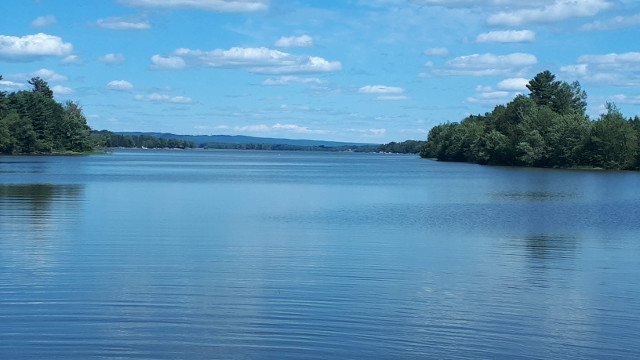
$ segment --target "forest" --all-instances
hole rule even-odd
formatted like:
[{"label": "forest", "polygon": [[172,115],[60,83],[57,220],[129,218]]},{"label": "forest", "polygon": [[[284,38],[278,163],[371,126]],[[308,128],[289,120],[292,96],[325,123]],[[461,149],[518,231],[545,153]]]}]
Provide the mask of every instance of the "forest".
[{"label": "forest", "polygon": [[70,101],[61,104],[55,101],[53,92],[45,81],[36,76],[28,82],[34,87],[32,91],[20,91],[7,94],[0,91],[0,153],[9,154],[83,152],[92,150],[95,146],[91,138],[91,130],[81,109],[78,105]]},{"label": "forest", "polygon": [[96,149],[120,147],[155,148],[194,148],[193,142],[175,139],[163,139],[145,135],[137,136],[120,135],[109,131],[93,131],[89,126],[80,106],[70,101],[61,104],[54,100],[54,94],[47,82],[37,76],[28,81],[32,87],[31,91],[24,90],[8,94],[0,90],[0,154],[51,154],[80,153],[92,151]]},{"label": "forest", "polygon": [[461,121],[441,124],[431,129],[426,140],[420,151],[420,156],[445,161],[471,162],[481,164],[535,167],[592,168],[635,170],[640,169],[640,119],[637,115],[633,118],[626,119],[614,103],[608,103],[604,114],[594,121],[585,114],[587,96],[578,82],[569,83],[555,80],[555,75],[547,70],[536,75],[528,84],[529,96],[519,95],[506,105],[499,105],[486,114],[469,116]]}]

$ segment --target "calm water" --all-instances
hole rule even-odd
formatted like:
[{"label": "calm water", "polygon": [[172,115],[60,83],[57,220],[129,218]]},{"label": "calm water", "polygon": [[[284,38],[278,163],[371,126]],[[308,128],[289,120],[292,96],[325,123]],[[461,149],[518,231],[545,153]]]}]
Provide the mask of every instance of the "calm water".
[{"label": "calm water", "polygon": [[640,173],[516,169],[434,162],[409,156],[375,154],[213,151],[117,151],[111,155],[79,157],[0,157],[0,359],[454,359],[458,358],[553,359],[640,359]]}]

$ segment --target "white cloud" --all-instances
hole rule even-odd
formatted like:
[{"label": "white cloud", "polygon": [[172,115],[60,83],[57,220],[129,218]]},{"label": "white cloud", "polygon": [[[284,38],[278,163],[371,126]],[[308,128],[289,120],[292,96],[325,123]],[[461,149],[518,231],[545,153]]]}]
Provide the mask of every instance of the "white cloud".
[{"label": "white cloud", "polygon": [[81,60],[77,55],[68,55],[63,59],[59,62],[64,65],[78,64],[82,64],[83,62],[82,58]]},{"label": "white cloud", "polygon": [[318,84],[318,85],[327,83],[325,82],[327,81],[316,78],[306,78],[297,76],[285,75],[287,76],[282,76],[276,79],[272,79],[270,78],[265,80],[260,84],[270,86],[283,85],[298,84]]},{"label": "white cloud", "polygon": [[138,7],[165,8],[196,9],[201,10],[223,12],[245,12],[262,11],[268,9],[268,0],[119,0],[119,3],[127,6]]},{"label": "white cloud", "polygon": [[273,46],[286,48],[295,47],[314,47],[313,40],[310,36],[306,35],[301,36],[281,37]]},{"label": "white cloud", "polygon": [[493,76],[515,74],[521,72],[523,68],[537,64],[537,59],[534,55],[525,53],[514,53],[506,55],[496,55],[489,53],[484,54],[475,54],[457,57],[447,62],[443,67],[434,69],[429,73],[420,74],[423,76]]},{"label": "white cloud", "polygon": [[240,126],[236,126],[232,129],[235,131],[246,132],[266,132],[270,131],[270,127],[266,125],[262,124],[258,125],[252,125]]},{"label": "white cloud", "polygon": [[41,69],[31,74],[33,78],[34,77],[39,77],[46,81],[51,82],[61,82],[68,81],[68,77],[57,73],[54,71],[47,69]]},{"label": "white cloud", "polygon": [[295,76],[281,76],[280,78],[274,79],[270,78],[263,81],[261,84],[267,86],[280,86],[294,84],[323,84],[327,82],[318,78],[307,78]]},{"label": "white cloud", "polygon": [[374,94],[394,94],[403,93],[404,89],[397,87],[381,85],[366,85],[368,86],[361,87],[358,91],[359,93]]},{"label": "white cloud", "polygon": [[529,84],[530,80],[523,78],[510,78],[503,80],[497,84],[497,88],[502,90],[515,91],[526,91],[527,89],[526,85]]},{"label": "white cloud", "polygon": [[467,98],[467,101],[472,103],[495,104],[508,102],[511,98],[511,93],[507,91],[492,91],[490,92],[481,92],[471,97]]},{"label": "white cloud", "polygon": [[66,95],[70,94],[74,92],[74,90],[70,88],[58,85],[51,87],[51,89],[55,95]]},{"label": "white cloud", "polygon": [[44,68],[31,73],[6,74],[5,80],[17,82],[23,82],[25,83],[32,78],[38,77],[48,82],[63,82],[68,81],[68,77],[57,73],[51,70]]},{"label": "white cloud", "polygon": [[570,76],[577,78],[581,81],[585,81],[613,86],[636,86],[640,85],[640,52],[629,52],[627,53],[614,53],[598,55],[583,55],[578,58],[576,64],[573,64],[561,67],[560,70]]},{"label": "white cloud", "polygon": [[630,96],[622,94],[612,96],[609,100],[609,102],[612,102],[620,104],[625,104],[640,105],[640,95],[632,96]]},{"label": "white cloud", "polygon": [[4,80],[0,80],[0,90],[5,91],[17,91],[22,89],[26,87],[26,83],[20,83],[12,81]]},{"label": "white cloud", "polygon": [[49,15],[45,16],[41,16],[37,18],[31,22],[31,27],[36,28],[40,28],[47,27],[53,25],[57,23],[57,19],[52,15]]},{"label": "white cloud", "polygon": [[125,80],[116,80],[109,82],[106,87],[109,89],[114,90],[131,90],[134,88],[133,84]]},{"label": "white cloud", "polygon": [[278,123],[272,126],[273,131],[274,130],[285,130],[291,132],[297,133],[312,134],[321,134],[326,133],[326,131],[320,130],[312,130],[305,126],[302,126],[294,124],[282,124]]},{"label": "white cloud", "polygon": [[479,34],[476,39],[476,42],[481,43],[512,43],[531,42],[535,41],[535,32],[528,30],[509,30],[505,31],[493,31],[486,33]]},{"label": "white cloud", "polygon": [[244,68],[253,73],[272,74],[314,73],[339,71],[343,68],[340,62],[331,62],[319,57],[300,55],[295,55],[262,47],[258,48],[248,48],[234,47],[228,50],[217,49],[210,51],[193,50],[182,48],[175,51],[169,56],[153,55],[152,60],[152,69],[181,69],[188,65],[194,67],[225,68]]},{"label": "white cloud", "polygon": [[130,19],[119,17],[111,17],[104,19],[100,19],[97,21],[97,25],[102,28],[113,30],[147,30],[152,28],[150,22],[134,19]]},{"label": "white cloud", "polygon": [[640,14],[629,16],[619,16],[603,21],[594,21],[594,22],[582,25],[578,30],[586,32],[591,31],[606,31],[619,29],[624,28],[640,26]]},{"label": "white cloud", "polygon": [[181,103],[183,104],[192,103],[193,101],[190,97],[178,96],[173,97],[163,94],[153,93],[148,95],[136,95],[133,99],[140,101],[154,102],[175,103]]},{"label": "white cloud", "polygon": [[500,26],[518,26],[530,24],[553,23],[576,17],[591,17],[613,5],[608,0],[556,0],[551,4],[543,7],[519,9],[514,11],[502,12],[492,15],[488,19],[488,24]]},{"label": "white cloud", "polygon": [[125,56],[122,54],[117,54],[111,53],[98,58],[98,61],[102,62],[108,65],[116,65],[124,63],[126,60]]},{"label": "white cloud", "polygon": [[438,57],[449,57],[450,53],[448,49],[443,47],[439,47],[441,48],[431,48],[424,51],[424,55]]},{"label": "white cloud", "polygon": [[186,67],[186,63],[181,57],[173,56],[167,56],[155,55],[151,57],[152,62],[151,69],[158,70],[163,70],[174,69],[172,70],[182,69]]},{"label": "white cloud", "polygon": [[578,64],[574,65],[570,65],[561,67],[560,70],[574,77],[578,76],[579,77],[586,76],[588,72],[588,64]]},{"label": "white cloud", "polygon": [[612,53],[604,55],[584,55],[578,58],[578,63],[585,63],[592,64],[605,65],[609,68],[611,67],[620,68],[629,65],[640,65],[640,52],[630,52],[628,53],[619,54],[617,53]]},{"label": "white cloud", "polygon": [[32,61],[47,56],[64,56],[70,54],[73,50],[73,45],[70,43],[64,43],[61,37],[49,35],[42,33],[20,37],[0,35],[0,58],[17,61]]}]

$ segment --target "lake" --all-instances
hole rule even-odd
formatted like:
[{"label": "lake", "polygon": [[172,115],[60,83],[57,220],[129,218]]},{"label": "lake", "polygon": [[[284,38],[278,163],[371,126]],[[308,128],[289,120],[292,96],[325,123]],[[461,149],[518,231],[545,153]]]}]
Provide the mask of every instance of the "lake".
[{"label": "lake", "polygon": [[409,155],[339,153],[221,151],[117,150],[113,154],[70,157],[0,157],[0,359],[500,359],[640,359],[640,173],[525,169],[436,162]]}]

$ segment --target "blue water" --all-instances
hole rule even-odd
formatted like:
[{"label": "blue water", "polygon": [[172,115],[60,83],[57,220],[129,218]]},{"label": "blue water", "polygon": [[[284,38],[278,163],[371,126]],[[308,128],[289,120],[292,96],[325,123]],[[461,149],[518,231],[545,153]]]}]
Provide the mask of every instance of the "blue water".
[{"label": "blue water", "polygon": [[284,152],[119,150],[110,155],[74,157],[0,157],[0,359],[467,359],[471,358],[540,359],[640,359],[640,173],[521,169],[434,162],[407,155]]}]

